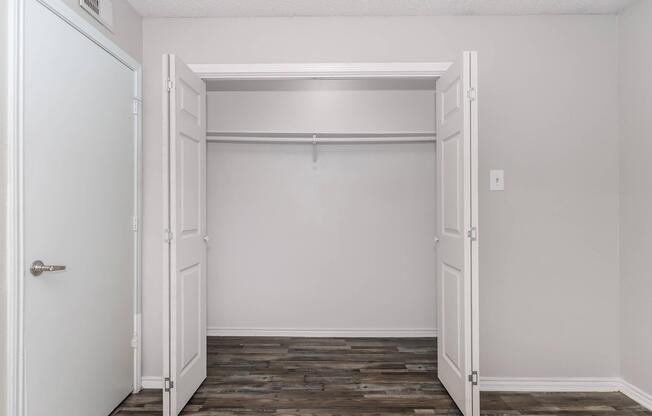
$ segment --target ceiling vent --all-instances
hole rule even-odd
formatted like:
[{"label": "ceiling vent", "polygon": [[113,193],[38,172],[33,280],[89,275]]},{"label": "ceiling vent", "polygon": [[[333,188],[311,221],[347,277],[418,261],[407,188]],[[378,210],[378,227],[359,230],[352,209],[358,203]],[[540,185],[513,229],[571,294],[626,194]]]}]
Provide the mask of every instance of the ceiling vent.
[{"label": "ceiling vent", "polygon": [[80,0],[80,6],[85,10],[104,26],[113,31],[113,7],[112,0]]}]

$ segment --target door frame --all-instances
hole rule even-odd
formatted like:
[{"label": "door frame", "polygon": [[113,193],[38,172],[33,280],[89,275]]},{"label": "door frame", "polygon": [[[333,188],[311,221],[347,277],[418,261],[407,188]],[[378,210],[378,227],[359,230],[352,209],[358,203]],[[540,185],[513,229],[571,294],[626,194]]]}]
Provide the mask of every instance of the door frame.
[{"label": "door frame", "polygon": [[[23,94],[24,82],[24,29],[27,24],[24,13],[25,0],[8,0],[7,83],[7,153],[6,157],[7,211],[5,215],[6,237],[5,244],[6,266],[5,270],[6,298],[6,377],[0,384],[6,386],[6,408],[7,416],[23,416],[25,408],[24,361],[24,278],[26,271],[24,266],[23,189],[24,98]],[[134,348],[133,357],[134,365],[133,386],[135,393],[141,389],[141,295],[140,291],[142,248],[142,70],[141,64],[61,0],[35,0],[119,61],[133,72],[134,114],[133,124],[135,169],[134,176],[135,185],[134,204],[134,258],[133,297],[134,315],[133,320]]]},{"label": "door frame", "polygon": [[[453,65],[449,60],[438,62],[391,62],[369,63],[280,63],[258,64],[185,64],[203,80],[267,80],[290,79],[317,79],[321,78],[334,79],[406,78],[440,77]],[[163,127],[162,141],[164,148],[162,164],[164,181],[163,185],[164,209],[162,233],[172,228],[169,220],[170,204],[170,179],[169,156],[170,134],[168,121],[167,78],[168,69],[164,55],[163,64]],[[166,241],[162,241],[161,249],[163,253],[163,373],[161,383],[163,387],[165,379],[170,377],[168,364],[170,342],[169,338],[170,312],[169,286],[170,278],[170,264],[169,245]],[[478,259],[477,240],[471,251],[472,294],[474,298],[471,305],[477,305],[479,296],[478,279]],[[472,337],[479,337],[478,324],[479,311],[477,307],[471,311],[472,319]],[[472,159],[470,168],[474,171],[478,172],[478,148],[471,148]],[[476,348],[472,352],[472,371],[479,372],[479,352]],[[478,227],[478,209],[471,211],[471,223]],[[477,181],[471,181],[471,191],[477,193]],[[479,393],[479,385],[474,385],[475,393]],[[477,73],[473,80],[477,85]],[[477,119],[471,120],[477,126]],[[472,105],[477,106],[477,99]]]},{"label": "door frame", "polygon": [[443,62],[410,62],[406,63],[396,62],[366,63],[294,63],[260,64],[187,64],[189,68],[204,80],[262,80],[285,79],[316,79],[323,78],[332,79],[404,78],[441,77],[453,63],[445,61]]}]

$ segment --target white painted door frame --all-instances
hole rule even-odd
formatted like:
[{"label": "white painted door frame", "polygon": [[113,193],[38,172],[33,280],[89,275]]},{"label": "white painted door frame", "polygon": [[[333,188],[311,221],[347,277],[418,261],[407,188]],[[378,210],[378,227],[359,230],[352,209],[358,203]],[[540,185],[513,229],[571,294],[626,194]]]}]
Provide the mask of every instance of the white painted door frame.
[{"label": "white painted door frame", "polygon": [[427,62],[393,63],[322,63],[316,64],[308,63],[268,64],[188,64],[189,68],[204,80],[262,80],[285,79],[358,79],[381,78],[408,78],[441,77],[451,65],[451,62]]},{"label": "white painted door frame", "polygon": [[[261,80],[284,79],[348,79],[441,77],[451,67],[452,62],[411,62],[406,63],[398,62],[376,63],[291,63],[269,64],[188,64],[189,68],[204,80]],[[161,231],[170,229],[169,215],[170,203],[170,181],[164,180],[164,193],[166,202],[164,220]],[[477,283],[478,259],[477,248],[471,251],[472,268],[474,272],[474,297],[472,301],[473,306],[478,304],[478,294]],[[168,244],[163,241],[162,248],[164,255],[164,282],[168,282],[170,278]],[[472,310],[473,320],[473,335],[477,346],[478,328],[478,312],[477,307]],[[478,348],[473,348],[473,370],[478,372],[479,362],[479,353]],[[169,177],[168,156],[165,152],[163,162],[164,170],[163,175],[165,179]],[[477,149],[474,149],[471,169],[477,173]],[[472,213],[471,222],[477,226],[478,213],[476,208]],[[472,192],[477,195],[477,181],[473,181],[471,185]],[[165,129],[163,139],[165,143],[168,139],[169,132]],[[477,384],[473,389],[475,397],[479,397]],[[169,299],[164,299],[164,304],[168,303],[167,311],[169,309]],[[167,100],[163,100],[163,105],[167,107]],[[163,333],[170,332],[165,327]],[[164,115],[168,108],[163,107]],[[162,364],[166,369],[167,362]],[[476,126],[478,120],[473,120]],[[169,373],[162,376],[169,377]],[[163,339],[164,343],[170,341]]]},{"label": "white painted door frame", "polygon": [[[24,288],[23,279],[25,275],[23,248],[23,149],[24,135],[23,124],[24,110],[23,83],[24,29],[27,24],[24,13],[24,0],[8,0],[8,76],[6,104],[8,113],[7,134],[7,168],[6,259],[5,275],[7,296],[6,361],[7,378],[0,381],[0,386],[6,386],[6,409],[0,409],[0,414],[4,410],[8,416],[23,416],[25,400],[24,387],[24,345],[23,341],[24,327]],[[133,356],[134,364],[133,386],[135,391],[141,390],[141,319],[140,306],[141,252],[142,162],[142,68],[140,63],[128,54],[61,0],[36,0],[61,19],[63,23],[68,24],[133,71],[134,118],[133,123],[135,170],[134,214],[136,218],[134,238],[135,259],[133,280],[134,288],[134,306],[133,329],[135,344]]]}]

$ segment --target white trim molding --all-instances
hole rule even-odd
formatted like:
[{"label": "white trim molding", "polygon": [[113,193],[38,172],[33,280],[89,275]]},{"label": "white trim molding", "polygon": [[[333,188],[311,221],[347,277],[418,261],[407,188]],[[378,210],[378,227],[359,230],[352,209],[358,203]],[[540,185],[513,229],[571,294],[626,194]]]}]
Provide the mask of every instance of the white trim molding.
[{"label": "white trim molding", "polygon": [[[540,392],[614,392],[619,391],[648,409],[652,410],[652,395],[646,393],[635,386],[619,378],[514,378],[480,377],[480,390],[485,391]],[[146,389],[162,389],[163,383],[162,377],[146,376],[142,378],[142,386]]]},{"label": "white trim molding", "polygon": [[5,242],[6,252],[5,277],[6,299],[6,336],[0,336],[5,344],[6,377],[0,382],[0,393],[5,395],[5,408],[0,409],[0,414],[19,415],[23,412],[22,406],[23,380],[23,340],[22,327],[23,295],[22,279],[18,278],[22,272],[22,251],[18,249],[22,244],[22,200],[20,176],[22,125],[22,64],[22,25],[20,20],[23,14],[23,1],[8,1],[7,6],[7,95],[6,99],[7,115],[6,181],[7,209],[5,221],[6,229],[6,238]]},{"label": "white trim molding", "polygon": [[404,63],[308,63],[268,64],[189,64],[190,69],[203,79],[230,79],[234,80],[257,79],[318,79],[377,78],[398,78],[421,77],[428,78],[441,76],[450,66],[451,62],[406,62]]},{"label": "white trim molding", "polygon": [[[480,390],[485,391],[530,392],[614,392],[619,391],[648,409],[652,410],[652,395],[645,392],[633,385],[619,378],[516,378],[480,377]],[[162,377],[150,376],[143,376],[141,386],[145,389],[162,389],[163,385]]]},{"label": "white trim molding", "polygon": [[652,395],[645,392],[639,388],[624,380],[618,377],[604,378],[520,378],[494,377],[480,377],[480,391],[487,391],[518,392],[621,392],[630,398],[648,409],[652,410]]},{"label": "white trim molding", "polygon": [[434,328],[291,328],[247,327],[207,327],[207,336],[258,336],[281,337],[342,337],[367,338],[378,337],[401,338],[416,338],[437,337],[437,330]]},{"label": "white trim molding", "polygon": [[621,380],[621,384],[620,391],[627,396],[640,404],[650,410],[652,410],[652,394],[647,393],[630,383],[625,380]]},{"label": "white trim molding", "polygon": [[142,388],[145,389],[163,389],[163,379],[162,377],[154,376],[143,376],[142,379]]},{"label": "white trim molding", "polygon": [[616,378],[531,378],[527,377],[521,378],[484,377],[480,376],[480,391],[487,391],[535,392],[608,392],[619,391],[620,385],[620,379]]}]

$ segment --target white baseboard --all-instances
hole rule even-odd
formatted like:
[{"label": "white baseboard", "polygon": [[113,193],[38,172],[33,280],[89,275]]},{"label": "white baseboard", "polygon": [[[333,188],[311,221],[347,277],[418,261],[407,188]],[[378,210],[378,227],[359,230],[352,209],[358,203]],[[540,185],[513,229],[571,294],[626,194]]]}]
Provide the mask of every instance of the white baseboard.
[{"label": "white baseboard", "polygon": [[650,410],[652,410],[652,394],[647,393],[639,388],[624,380],[621,380],[621,387],[620,391],[627,396],[640,404]]},{"label": "white baseboard", "polygon": [[480,376],[480,391],[502,391],[525,392],[611,392],[620,390],[620,379],[616,378],[514,378],[492,377],[484,377]]},{"label": "white baseboard", "polygon": [[207,327],[207,336],[265,336],[288,337],[377,337],[400,338],[437,337],[437,330],[433,328],[396,328],[386,329],[382,328],[378,329],[360,328],[351,329],[331,328],[316,328],[312,329],[300,328],[264,328],[242,327]]},{"label": "white baseboard", "polygon": [[619,391],[648,409],[652,410],[652,394],[649,394],[637,387],[620,378],[615,377],[611,378],[513,378],[491,377],[480,377],[480,391],[532,392],[614,392]]},{"label": "white baseboard", "polygon": [[162,377],[152,376],[144,376],[143,375],[141,384],[143,389],[162,389],[163,387],[163,381]]},{"label": "white baseboard", "polygon": [[[648,409],[652,411],[652,394],[647,393],[630,383],[619,378],[513,378],[491,377],[480,377],[480,391],[532,392],[612,392],[619,391]],[[142,378],[142,389],[163,389],[163,377],[147,376]]]}]

